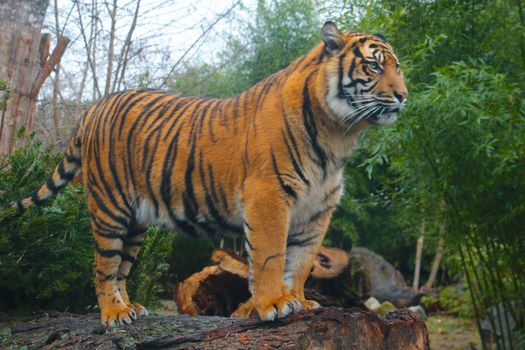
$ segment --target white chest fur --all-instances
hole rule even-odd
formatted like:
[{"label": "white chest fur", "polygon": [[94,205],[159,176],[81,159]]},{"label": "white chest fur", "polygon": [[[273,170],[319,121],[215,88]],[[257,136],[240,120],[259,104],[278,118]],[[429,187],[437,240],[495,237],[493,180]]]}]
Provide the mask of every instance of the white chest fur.
[{"label": "white chest fur", "polygon": [[334,198],[329,198],[331,193],[340,186],[342,182],[343,173],[342,169],[324,179],[312,176],[309,189],[304,195],[300,197],[292,209],[291,213],[290,230],[292,231],[299,226],[303,224],[307,221],[314,215],[319,212],[325,210],[327,206],[333,205],[337,203],[340,197],[335,194]]}]

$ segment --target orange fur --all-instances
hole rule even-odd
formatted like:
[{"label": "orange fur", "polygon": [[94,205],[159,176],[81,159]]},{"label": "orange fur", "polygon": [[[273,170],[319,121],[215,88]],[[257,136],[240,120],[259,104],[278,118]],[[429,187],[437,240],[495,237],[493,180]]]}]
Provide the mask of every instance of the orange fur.
[{"label": "orange fur", "polygon": [[[130,90],[108,96],[92,107],[82,120],[63,161],[51,179],[38,190],[13,204],[23,209],[34,202],[38,203],[49,197],[81,171],[91,217],[96,249],[95,281],[102,322],[111,326],[130,322],[146,310],[141,305],[131,303],[126,292],[125,280],[138,253],[148,224],[158,224],[195,236],[234,234],[245,235],[250,259],[250,288],[253,298],[236,312],[236,316],[246,316],[255,310],[263,320],[271,320],[307,308],[319,307],[316,302],[305,300],[303,288],[317,250],[322,242],[333,211],[342,193],[342,174],[345,162],[362,129],[371,125],[391,122],[406,99],[407,91],[391,47],[379,37],[356,33],[341,34],[333,24],[327,23],[323,29],[323,42],[309,53],[237,97],[222,100],[191,97],[151,90]],[[372,58],[381,66],[381,72],[374,72]],[[364,101],[374,99],[377,106]]]}]

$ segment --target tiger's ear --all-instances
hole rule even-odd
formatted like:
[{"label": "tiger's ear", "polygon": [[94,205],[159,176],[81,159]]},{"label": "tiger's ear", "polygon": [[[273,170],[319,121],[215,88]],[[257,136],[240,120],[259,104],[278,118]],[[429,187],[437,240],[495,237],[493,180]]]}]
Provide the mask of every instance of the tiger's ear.
[{"label": "tiger's ear", "polygon": [[344,41],[342,33],[338,29],[334,23],[328,20],[323,26],[321,32],[321,37],[325,45],[325,49],[328,54],[332,55],[336,53],[342,49],[344,45],[345,41]]},{"label": "tiger's ear", "polygon": [[376,33],[377,34],[372,34],[381,41],[385,43],[387,42],[387,41],[386,37],[382,34]]}]

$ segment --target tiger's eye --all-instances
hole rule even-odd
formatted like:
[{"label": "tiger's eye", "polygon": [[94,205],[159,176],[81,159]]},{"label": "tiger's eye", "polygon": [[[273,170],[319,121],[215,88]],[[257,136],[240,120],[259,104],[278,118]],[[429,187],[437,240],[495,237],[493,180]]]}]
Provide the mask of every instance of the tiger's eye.
[{"label": "tiger's eye", "polygon": [[380,65],[379,67],[378,63],[374,62],[369,62],[368,65],[370,68],[371,69],[375,71],[379,71],[380,69]]}]

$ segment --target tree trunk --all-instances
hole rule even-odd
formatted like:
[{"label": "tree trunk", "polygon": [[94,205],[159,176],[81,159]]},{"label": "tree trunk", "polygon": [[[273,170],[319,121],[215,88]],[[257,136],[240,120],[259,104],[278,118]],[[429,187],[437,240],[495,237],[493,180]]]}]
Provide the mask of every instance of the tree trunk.
[{"label": "tree trunk", "polygon": [[370,311],[329,307],[299,313],[275,322],[262,322],[257,319],[236,319],[216,317],[158,316],[143,317],[133,324],[113,330],[107,330],[99,326],[99,314],[79,315],[55,313],[24,322],[0,324],[0,328],[9,330],[9,335],[4,338],[3,344],[13,348],[66,349],[232,349],[305,349],[404,350],[429,350],[429,341],[425,323],[409,310],[397,310],[387,314],[383,320]]},{"label": "tree trunk", "polygon": [[0,2],[0,60],[0,80],[5,81],[13,93],[8,103],[2,127],[2,135],[0,135],[0,155],[10,152],[13,148],[16,131],[23,126],[30,130],[33,122],[33,114],[35,101],[30,98],[33,82],[39,69],[37,65],[42,24],[48,5],[49,0],[9,0]]},{"label": "tree trunk", "polygon": [[436,252],[429,277],[425,285],[421,288],[424,290],[429,290],[433,287],[440,265],[441,260],[443,255],[444,245],[444,241],[445,225],[442,221],[439,225],[439,238],[437,244]]},{"label": "tree trunk", "polygon": [[32,130],[37,97],[43,83],[62,56],[70,39],[63,37],[58,38],[57,45],[53,53],[49,56],[49,38],[45,36],[41,39],[41,29],[49,0],[12,0],[0,2],[0,53],[0,81],[4,81],[11,90],[12,95],[7,104],[5,114],[1,120],[0,131],[0,156],[11,152],[15,146],[16,136],[18,130],[24,126],[26,131]]},{"label": "tree trunk", "polygon": [[417,241],[416,252],[414,273],[413,288],[414,291],[418,291],[419,289],[420,278],[421,262],[423,250],[425,230],[425,222],[424,218],[421,225],[420,234],[420,235]]}]

